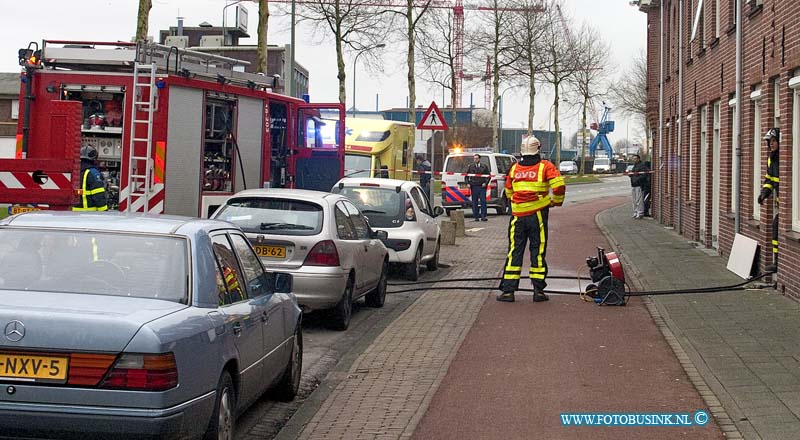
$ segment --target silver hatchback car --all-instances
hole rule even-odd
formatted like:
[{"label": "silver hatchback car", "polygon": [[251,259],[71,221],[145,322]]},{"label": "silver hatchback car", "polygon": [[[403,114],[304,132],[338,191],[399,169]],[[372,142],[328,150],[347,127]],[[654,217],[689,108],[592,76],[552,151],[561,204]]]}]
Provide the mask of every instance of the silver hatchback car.
[{"label": "silver hatchback car", "polygon": [[294,292],[303,311],[327,310],[326,324],[334,330],[346,330],[352,315],[352,302],[365,296],[367,305],[381,308],[385,302],[388,268],[388,252],[382,241],[388,237],[385,231],[373,231],[366,219],[351,201],[344,196],[314,191],[289,189],[255,189],[242,191],[232,196],[213,214],[213,218],[228,221],[242,228],[266,267],[293,274]]},{"label": "silver hatchback car", "polygon": [[[107,213],[40,213],[25,213],[0,221],[0,389],[0,436],[64,438],[196,438],[233,439],[236,415],[273,386],[279,399],[292,399],[298,391],[302,362],[301,312],[289,290],[291,277],[278,277],[266,271],[241,231],[229,223],[176,217],[155,217]],[[290,282],[278,287],[279,278]]]}]

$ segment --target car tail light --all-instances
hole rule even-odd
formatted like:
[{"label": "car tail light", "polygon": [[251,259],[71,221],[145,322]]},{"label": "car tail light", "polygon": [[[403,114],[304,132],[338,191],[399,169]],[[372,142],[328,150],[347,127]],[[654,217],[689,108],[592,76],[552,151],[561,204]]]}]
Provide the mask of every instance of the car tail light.
[{"label": "car tail light", "polygon": [[96,386],[105,375],[111,365],[115,361],[116,355],[88,354],[71,354],[69,360],[68,385],[91,386]]},{"label": "car tail light", "polygon": [[497,198],[498,190],[497,180],[491,180],[488,186],[489,190],[487,197],[489,199]]},{"label": "car tail light", "polygon": [[108,388],[153,391],[162,391],[178,386],[178,374],[175,359],[172,353],[155,355],[135,354],[124,354],[120,356],[106,378],[101,385],[102,388]]},{"label": "car tail light", "polygon": [[333,241],[329,240],[323,240],[325,241],[318,242],[310,251],[305,260],[304,265],[315,266],[339,266],[340,262],[338,252]]}]

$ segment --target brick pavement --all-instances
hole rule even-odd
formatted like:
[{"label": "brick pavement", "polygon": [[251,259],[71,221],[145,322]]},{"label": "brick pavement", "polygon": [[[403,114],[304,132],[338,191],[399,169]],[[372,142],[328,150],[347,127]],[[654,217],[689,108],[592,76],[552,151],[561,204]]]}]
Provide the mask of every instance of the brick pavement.
[{"label": "brick pavement", "polygon": [[[652,297],[651,306],[663,317],[663,325],[672,335],[679,357],[700,390],[713,412],[729,415],[735,427],[720,424],[724,431],[731,431],[730,437],[735,439],[737,429],[745,439],[779,439],[800,438],[800,334],[799,303],[771,289],[754,291],[705,294],[688,294]],[[597,220],[617,249],[621,251],[628,272],[632,272],[644,289],[676,289],[701,286],[733,284],[742,280],[726,270],[726,261],[709,253],[652,220],[630,220],[627,205],[600,213]]]},{"label": "brick pavement", "polygon": [[[369,347],[359,356],[297,438],[303,439],[354,439],[409,438],[424,413],[429,401],[448,369],[449,364],[478,313],[489,291],[468,294],[458,291],[427,291],[397,319],[383,331]],[[446,277],[455,278],[472,276],[479,271],[490,276],[499,276],[502,262],[487,272],[482,259],[472,257],[470,249],[482,249],[494,259],[505,254],[505,227],[486,227],[487,223],[474,223],[467,221],[467,228],[485,228],[468,234],[468,238],[459,238],[458,245],[442,247],[441,262],[452,265]],[[489,223],[507,222],[507,217],[491,218]]]}]

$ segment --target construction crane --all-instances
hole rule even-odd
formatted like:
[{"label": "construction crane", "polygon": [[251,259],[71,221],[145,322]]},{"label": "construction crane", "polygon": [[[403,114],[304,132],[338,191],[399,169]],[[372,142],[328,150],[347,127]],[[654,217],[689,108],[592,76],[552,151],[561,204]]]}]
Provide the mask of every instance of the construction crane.
[{"label": "construction crane", "polygon": [[[535,0],[535,5],[530,8],[497,8],[473,5],[464,5],[462,0],[455,0],[455,4],[444,0],[412,0],[413,6],[417,8],[444,9],[452,9],[454,25],[454,68],[456,76],[454,95],[456,96],[456,107],[462,107],[463,79],[474,79],[479,77],[485,81],[485,107],[490,107],[492,89],[491,82],[491,65],[488,60],[485,76],[464,73],[464,10],[485,11],[532,12],[541,12],[545,11],[546,0]],[[407,0],[386,0],[378,3],[347,3],[353,6],[362,6],[396,8],[408,8]],[[309,4],[334,3],[334,0],[294,0],[295,4]],[[271,3],[292,3],[293,0],[270,0]]]},{"label": "construction crane", "polygon": [[592,141],[589,148],[590,157],[594,158],[598,147],[601,146],[606,152],[610,160],[613,156],[613,149],[606,135],[614,131],[615,125],[614,121],[609,119],[609,113],[611,109],[603,101],[604,111],[600,123],[594,123],[590,124],[590,129],[598,132],[597,136]]}]

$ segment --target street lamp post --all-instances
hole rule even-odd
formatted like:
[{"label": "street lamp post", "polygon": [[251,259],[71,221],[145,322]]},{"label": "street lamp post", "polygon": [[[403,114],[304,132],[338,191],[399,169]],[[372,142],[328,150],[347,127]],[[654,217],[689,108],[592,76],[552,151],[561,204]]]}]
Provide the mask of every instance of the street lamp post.
[{"label": "street lamp post", "polygon": [[357,61],[358,57],[364,53],[377,48],[382,48],[386,46],[383,42],[374,46],[368,47],[363,49],[357,53],[354,59],[353,82],[353,90],[352,94],[353,96],[352,113],[352,117],[355,117],[356,103],[356,83]]},{"label": "street lamp post", "polygon": [[245,1],[253,1],[251,0],[237,0],[233,2],[226,4],[223,8],[222,26],[223,42],[223,46],[227,46],[226,17],[226,9],[230,6],[236,5]]},{"label": "street lamp post", "polygon": [[504,94],[513,88],[514,87],[509,87],[501,93],[499,101],[499,128],[502,129],[503,125],[503,108]]}]

